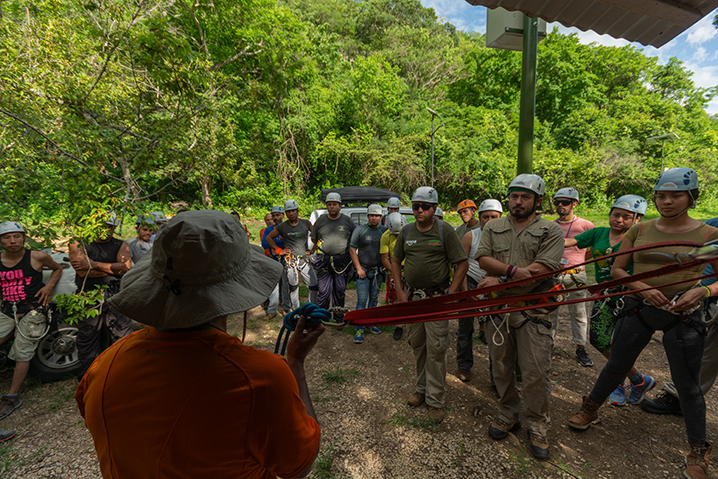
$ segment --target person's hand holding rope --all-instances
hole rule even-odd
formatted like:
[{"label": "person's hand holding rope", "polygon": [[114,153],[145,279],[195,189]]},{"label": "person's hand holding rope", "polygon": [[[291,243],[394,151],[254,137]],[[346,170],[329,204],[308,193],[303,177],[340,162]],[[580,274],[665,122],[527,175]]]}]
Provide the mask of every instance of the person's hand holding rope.
[{"label": "person's hand holding rope", "polygon": [[303,363],[308,353],[312,350],[320,336],[324,333],[325,329],[323,324],[319,323],[306,330],[306,317],[302,315],[298,319],[295,331],[290,338],[287,347],[287,361],[293,360]]}]

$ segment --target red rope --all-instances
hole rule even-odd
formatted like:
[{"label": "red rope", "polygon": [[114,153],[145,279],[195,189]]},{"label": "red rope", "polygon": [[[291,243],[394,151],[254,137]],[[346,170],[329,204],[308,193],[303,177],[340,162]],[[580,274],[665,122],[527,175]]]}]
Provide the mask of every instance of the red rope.
[{"label": "red rope", "polygon": [[[506,296],[480,300],[475,299],[480,295],[515,287],[515,286],[552,277],[563,272],[601,260],[640,251],[670,246],[682,246],[703,247],[701,243],[677,241],[650,244],[607,255],[576,265],[526,279],[484,288],[433,297],[407,303],[397,303],[380,307],[351,311],[345,317],[345,323],[360,326],[401,324],[449,319],[456,319],[502,313],[500,314],[583,302],[645,291],[657,288],[651,287],[632,291],[601,295],[560,302],[552,302],[511,307],[499,310],[486,308],[514,305],[519,302],[538,301],[554,296],[584,290],[593,293],[633,282],[686,270],[712,261],[712,259],[696,259],[682,263],[669,264],[653,270],[598,284],[559,291],[549,291],[512,296]],[[695,281],[698,278],[694,278],[660,286],[661,288]],[[717,273],[702,278],[718,277]]]}]

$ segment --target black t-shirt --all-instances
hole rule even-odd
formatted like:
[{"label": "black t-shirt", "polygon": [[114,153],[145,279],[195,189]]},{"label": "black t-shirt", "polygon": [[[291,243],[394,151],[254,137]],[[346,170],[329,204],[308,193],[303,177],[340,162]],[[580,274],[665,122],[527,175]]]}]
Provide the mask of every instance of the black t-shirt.
[{"label": "black t-shirt", "polygon": [[283,222],[276,226],[276,229],[284,239],[285,247],[291,249],[293,255],[303,255],[308,249],[308,244],[307,239],[311,223],[305,219],[298,219],[298,223],[295,227],[291,225],[288,220]]},{"label": "black t-shirt", "polygon": [[[88,258],[94,261],[105,263],[114,263],[118,262],[117,255],[124,241],[116,238],[112,238],[106,242],[93,242],[88,245],[83,245]],[[83,282],[86,284],[84,290],[91,290],[98,286],[109,284],[119,281],[122,276],[116,275],[109,275],[102,277],[88,277],[86,281],[84,275],[77,274],[75,280],[79,292],[81,293]]]},{"label": "black t-shirt", "polygon": [[350,238],[356,226],[352,220],[344,214],[340,214],[337,219],[332,219],[327,215],[323,215],[318,218],[312,228],[311,236],[314,242],[319,244],[319,250],[324,253],[330,255],[336,255],[348,252]]},{"label": "black t-shirt", "polygon": [[37,301],[36,294],[44,285],[42,278],[42,273],[33,268],[31,262],[31,251],[25,250],[23,256],[19,262],[11,268],[7,268],[0,261],[0,287],[3,303],[3,312],[11,316],[12,306],[13,302],[17,303],[17,313],[25,313],[32,309],[31,304]]}]

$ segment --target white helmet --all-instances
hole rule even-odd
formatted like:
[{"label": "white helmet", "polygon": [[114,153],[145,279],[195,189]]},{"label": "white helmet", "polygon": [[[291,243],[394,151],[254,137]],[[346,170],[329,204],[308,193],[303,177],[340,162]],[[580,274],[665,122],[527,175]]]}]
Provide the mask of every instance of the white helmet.
[{"label": "white helmet", "polygon": [[295,200],[291,199],[285,202],[284,207],[285,212],[293,210],[298,210],[298,204]]},{"label": "white helmet", "polygon": [[165,222],[168,220],[167,219],[164,213],[160,212],[152,212],[150,214],[155,222]]},{"label": "white helmet", "polygon": [[478,210],[479,214],[485,211],[496,211],[500,213],[503,213],[502,205],[500,201],[493,199],[488,199],[483,201],[480,205]]},{"label": "white helmet", "polygon": [[434,204],[438,204],[438,193],[434,188],[425,186],[417,188],[412,197],[411,202],[425,202]]},{"label": "white helmet", "polygon": [[545,190],[545,182],[540,176],[532,174],[520,174],[513,179],[509,186],[509,193],[514,188],[521,188],[533,192],[539,197],[543,197]]},{"label": "white helmet", "polygon": [[119,219],[117,217],[116,213],[112,212],[109,212],[106,217],[105,225],[106,223],[106,225],[115,226],[115,227],[119,225],[120,223]]},{"label": "white helmet", "polygon": [[573,188],[560,188],[555,194],[553,198],[567,198],[578,201],[579,199],[579,194],[577,190]]},{"label": "white helmet", "polygon": [[387,204],[386,203],[387,208],[401,208],[400,199],[396,197],[392,197],[388,199]]},{"label": "white helmet", "polygon": [[643,197],[636,195],[625,195],[620,197],[612,204],[611,209],[618,208],[626,210],[644,216],[647,210],[647,201]]},{"label": "white helmet", "polygon": [[337,202],[341,204],[341,197],[339,193],[333,192],[329,192],[331,193],[328,193],[325,200],[325,204],[329,202]]},{"label": "white helmet", "polygon": [[443,210],[439,207],[437,207],[436,212],[435,210],[434,216],[441,218],[443,218],[444,214],[443,215]]},{"label": "white helmet", "polygon": [[15,232],[19,232],[25,234],[23,227],[19,223],[15,222],[4,222],[0,224],[0,236],[4,234]]},{"label": "white helmet", "polygon": [[393,212],[388,216],[387,221],[387,225],[390,232],[395,235],[399,234],[403,226],[407,225],[407,220],[401,213],[397,212]]},{"label": "white helmet", "polygon": [[367,211],[367,216],[372,215],[383,215],[383,209],[380,205],[376,204],[372,204],[368,206]]}]

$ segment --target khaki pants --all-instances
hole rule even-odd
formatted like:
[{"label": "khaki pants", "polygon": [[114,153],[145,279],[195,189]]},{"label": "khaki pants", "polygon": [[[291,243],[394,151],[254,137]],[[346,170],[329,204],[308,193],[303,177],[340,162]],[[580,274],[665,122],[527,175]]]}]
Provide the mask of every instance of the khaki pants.
[{"label": "khaki pants", "polygon": [[415,358],[417,373],[416,392],[424,394],[426,403],[429,407],[443,408],[445,401],[445,388],[447,364],[446,352],[449,344],[449,333],[448,320],[409,324],[408,341],[413,350]]},{"label": "khaki pants", "polygon": [[[495,315],[492,321],[486,322],[486,332],[493,369],[494,380],[499,396],[499,417],[507,423],[518,422],[521,409],[521,398],[518,392],[515,372],[517,360],[521,371],[524,397],[524,411],[528,429],[543,436],[547,435],[549,427],[550,380],[551,352],[553,342],[550,329],[543,325],[527,321],[520,327],[508,326],[508,332],[505,322],[498,333],[497,328],[505,315]],[[519,324],[523,316],[518,312],[510,314],[509,323]]]},{"label": "khaki pants", "polygon": [[[46,331],[46,325],[44,316],[36,311],[32,310],[26,313],[18,313],[18,321],[23,333],[16,331],[14,341],[11,347],[8,357],[12,360],[19,362],[26,362],[31,360],[40,341],[42,332]],[[14,317],[0,313],[0,340],[16,329],[16,325]]]}]

